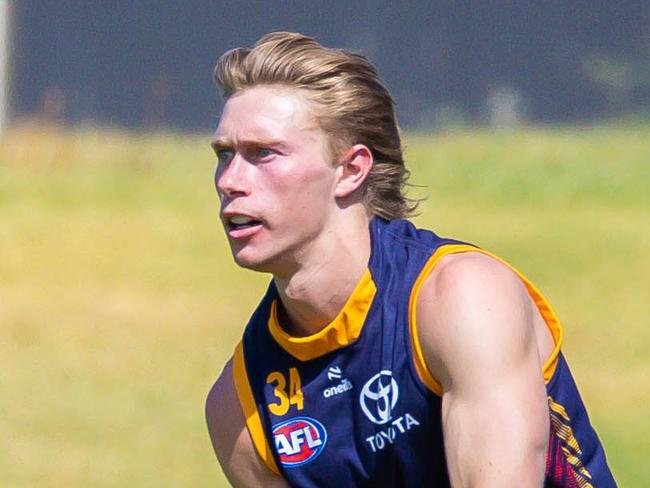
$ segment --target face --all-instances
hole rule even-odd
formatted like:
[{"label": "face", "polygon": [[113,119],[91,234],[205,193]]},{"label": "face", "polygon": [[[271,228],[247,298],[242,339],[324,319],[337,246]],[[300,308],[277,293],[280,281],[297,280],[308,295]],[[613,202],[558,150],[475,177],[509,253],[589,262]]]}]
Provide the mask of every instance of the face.
[{"label": "face", "polygon": [[325,235],[335,209],[336,169],[328,159],[326,135],[318,126],[310,110],[309,102],[295,89],[273,86],[257,86],[232,95],[226,104],[212,143],[218,159],[215,180],[221,206],[221,217],[236,262],[243,267],[279,274],[287,272],[316,247],[315,243]]}]

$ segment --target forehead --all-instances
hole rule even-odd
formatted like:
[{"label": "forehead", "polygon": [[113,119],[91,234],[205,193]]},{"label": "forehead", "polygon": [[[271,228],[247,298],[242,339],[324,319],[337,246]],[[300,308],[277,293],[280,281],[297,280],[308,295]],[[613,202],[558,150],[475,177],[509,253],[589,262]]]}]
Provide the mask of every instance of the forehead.
[{"label": "forehead", "polygon": [[215,135],[215,140],[236,141],[242,139],[283,139],[320,130],[309,102],[299,90],[291,88],[278,86],[256,86],[233,94],[226,102]]}]

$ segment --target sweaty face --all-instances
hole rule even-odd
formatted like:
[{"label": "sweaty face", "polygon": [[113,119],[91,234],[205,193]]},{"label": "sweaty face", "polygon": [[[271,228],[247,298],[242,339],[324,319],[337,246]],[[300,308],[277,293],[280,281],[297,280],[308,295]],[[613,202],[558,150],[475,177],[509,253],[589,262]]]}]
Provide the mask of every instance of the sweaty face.
[{"label": "sweaty face", "polygon": [[328,159],[326,148],[327,137],[318,126],[309,109],[309,104],[296,89],[273,86],[257,86],[237,93],[230,97],[226,104],[212,143],[218,158],[215,180],[221,204],[221,217],[236,262],[243,267],[279,274],[288,272],[317,247],[316,243],[325,235],[336,205],[334,194],[337,172]]}]

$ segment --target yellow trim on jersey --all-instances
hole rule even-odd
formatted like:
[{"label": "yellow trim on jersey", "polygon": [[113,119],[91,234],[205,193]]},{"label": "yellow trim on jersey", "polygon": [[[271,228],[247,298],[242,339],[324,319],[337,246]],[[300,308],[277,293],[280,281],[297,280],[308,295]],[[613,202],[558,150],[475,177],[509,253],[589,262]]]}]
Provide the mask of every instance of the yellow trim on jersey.
[{"label": "yellow trim on jersey", "polygon": [[268,325],[270,333],[281,347],[293,356],[302,361],[311,360],[350,344],[358,338],[376,292],[376,287],[369,270],[366,271],[342,309],[334,320],[317,333],[306,337],[294,337],[285,332],[279,324],[277,316],[277,299],[273,303],[271,309]]},{"label": "yellow trim on jersey", "polygon": [[448,244],[439,247],[429,259],[416,280],[411,293],[409,304],[409,327],[413,352],[415,367],[419,377],[429,390],[440,396],[444,393],[442,387],[430,372],[423,355],[417,331],[416,305],[421,287],[441,258],[447,255],[468,252],[478,252],[495,259],[509,268],[520,278],[538,309],[552,334],[555,345],[553,352],[542,368],[544,382],[549,382],[558,364],[560,348],[563,340],[563,331],[559,320],[547,300],[541,293],[527,278],[505,261],[489,252],[466,244]]},{"label": "yellow trim on jersey", "polygon": [[478,249],[470,245],[458,244],[440,246],[425,264],[417,278],[412,289],[409,301],[409,327],[415,366],[418,375],[420,379],[426,386],[431,391],[440,396],[442,395],[443,391],[442,387],[430,372],[426,364],[419,339],[416,312],[416,307],[421,288],[426,279],[442,257],[448,254],[475,251]]},{"label": "yellow trim on jersey", "polygon": [[247,375],[242,341],[236,347],[233,359],[233,378],[237,394],[246,422],[249,433],[253,443],[259,455],[268,467],[276,474],[280,474],[269,445],[266,438]]}]

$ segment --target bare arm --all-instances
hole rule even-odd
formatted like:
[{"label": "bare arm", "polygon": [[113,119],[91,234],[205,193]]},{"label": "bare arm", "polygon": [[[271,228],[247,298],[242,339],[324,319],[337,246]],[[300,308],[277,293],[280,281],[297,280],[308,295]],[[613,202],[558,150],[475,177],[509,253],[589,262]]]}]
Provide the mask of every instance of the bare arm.
[{"label": "bare arm", "polygon": [[217,458],[228,480],[235,487],[258,488],[284,488],[288,486],[284,479],[271,471],[257,454],[246,426],[244,417],[237,396],[232,375],[232,360],[226,364],[220,376],[209,392],[206,403],[206,417],[208,429]]},{"label": "bare arm", "polygon": [[423,285],[417,305],[418,332],[426,362],[431,372],[443,387],[443,429],[448,466],[452,487],[541,487],[543,483],[549,428],[549,416],[540,356],[534,329],[535,309],[524,286],[512,271],[497,261],[478,253],[466,253],[444,257]]}]

